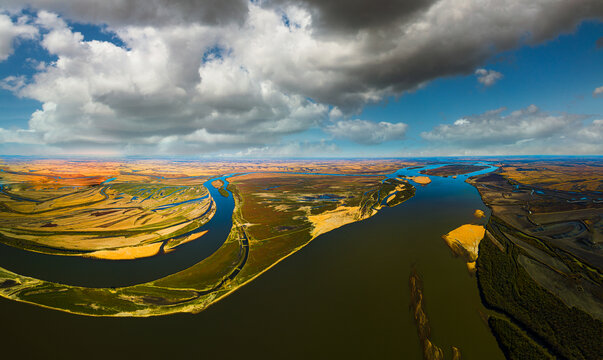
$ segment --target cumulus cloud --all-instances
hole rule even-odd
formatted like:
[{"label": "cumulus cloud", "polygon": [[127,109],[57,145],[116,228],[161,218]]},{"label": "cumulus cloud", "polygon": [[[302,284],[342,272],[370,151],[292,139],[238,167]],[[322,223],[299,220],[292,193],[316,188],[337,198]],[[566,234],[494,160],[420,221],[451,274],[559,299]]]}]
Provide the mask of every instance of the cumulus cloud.
[{"label": "cumulus cloud", "polygon": [[[82,34],[72,31],[62,19],[53,13],[39,11],[36,23],[46,31],[40,43],[50,54],[57,56],[56,63],[35,75],[32,82],[24,84],[16,79],[5,79],[3,87],[12,86],[19,95],[41,101],[43,106],[31,116],[28,130],[38,134],[49,144],[68,146],[85,143],[122,145],[124,151],[148,153],[148,148],[169,153],[200,153],[226,148],[273,143],[282,135],[306,130],[327,115],[328,107],[311,101],[299,94],[288,94],[277,88],[271,81],[259,78],[230,57],[203,58],[205,51],[213,47],[217,40],[213,28],[200,25],[166,27],[160,30],[148,27],[132,27],[119,30],[119,35],[128,47],[120,47],[108,42],[85,41]],[[14,142],[23,141],[16,135]]]},{"label": "cumulus cloud", "polygon": [[487,87],[488,87],[495,84],[498,80],[502,79],[503,75],[499,72],[493,70],[489,70],[481,68],[475,71],[475,74],[477,77],[478,82]]},{"label": "cumulus cloud", "polygon": [[[528,3],[518,0],[459,0],[367,1],[267,0],[262,2],[242,0],[144,0],[81,1],[51,0],[7,0],[2,3],[13,15],[0,15],[0,27],[26,26],[15,36],[0,30],[0,56],[5,53],[2,45],[41,32],[40,43],[56,61],[45,65],[30,79],[5,79],[2,85],[20,96],[40,101],[44,105],[31,116],[28,129],[50,146],[65,147],[87,144],[131,151],[211,152],[222,149],[259,148],[279,144],[283,136],[321,126],[332,135],[365,144],[371,144],[402,138],[407,125],[340,119],[348,119],[365,105],[418,88],[439,77],[460,74],[471,74],[493,55],[526,43],[537,43],[574,28],[581,20],[603,16],[603,4],[598,0],[535,0]],[[120,39],[120,45],[106,41],[90,40],[70,28],[66,20],[100,25]],[[37,15],[36,22],[15,20],[24,5]]]},{"label": "cumulus cloud", "polygon": [[595,88],[593,92],[593,96],[597,96],[603,94],[603,86]]},{"label": "cumulus cloud", "polygon": [[421,133],[422,138],[440,149],[453,149],[454,154],[498,154],[502,155],[517,154],[595,154],[603,151],[603,120],[594,120],[590,125],[583,125],[588,116],[573,114],[553,114],[542,111],[536,105],[531,105],[525,108],[508,113],[506,108],[495,109],[478,115],[467,116],[456,120],[451,124],[440,124],[430,131]]},{"label": "cumulus cloud", "polygon": [[585,142],[589,143],[598,144],[603,144],[603,119],[597,119],[593,120],[591,124],[585,127],[578,130],[578,134],[579,138]]},{"label": "cumulus cloud", "polygon": [[404,123],[374,122],[356,119],[357,120],[340,120],[331,125],[324,127],[325,131],[337,138],[350,140],[360,144],[371,145],[380,144],[388,141],[399,140],[403,139],[408,126]]},{"label": "cumulus cloud", "polygon": [[540,138],[545,138],[566,133],[570,129],[580,124],[584,117],[577,115],[563,114],[555,116],[542,111],[536,105],[531,105],[526,108],[511,112],[509,115],[504,115],[505,108],[489,111],[482,114],[465,117],[457,120],[452,125],[444,124],[439,125],[429,132],[422,133],[422,137],[427,140],[434,141],[457,142],[469,146],[498,143],[505,144]]},{"label": "cumulus cloud", "polygon": [[19,17],[15,22],[6,14],[0,13],[0,62],[5,60],[13,53],[13,45],[16,40],[23,39],[34,39],[38,34],[38,30],[35,26],[28,24],[29,18],[26,16]]}]

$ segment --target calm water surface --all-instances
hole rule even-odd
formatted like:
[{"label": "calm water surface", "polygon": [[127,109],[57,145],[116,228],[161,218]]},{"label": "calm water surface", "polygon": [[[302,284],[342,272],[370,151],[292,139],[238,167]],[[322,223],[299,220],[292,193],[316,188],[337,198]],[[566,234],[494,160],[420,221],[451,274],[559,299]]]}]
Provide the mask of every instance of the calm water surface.
[{"label": "calm water surface", "polygon": [[432,327],[432,341],[443,349],[447,358],[451,357],[451,346],[460,347],[463,359],[504,359],[481,314],[485,311],[480,301],[475,278],[469,274],[462,259],[454,257],[440,236],[465,223],[482,223],[471,216],[475,208],[487,211],[475,189],[464,182],[465,176],[457,179],[432,177],[433,182],[425,187],[419,187],[414,198],[394,208],[383,210],[372,218],[346,226],[321,236],[304,248],[232,295],[197,315],[185,314],[144,319],[130,318],[94,318],[77,316],[1,299],[0,306],[2,352],[25,358],[175,358],[299,359],[320,358],[422,359],[416,328],[410,313],[408,278],[414,265],[423,277],[426,308]]},{"label": "calm water surface", "polygon": [[183,270],[207,258],[223,245],[232,227],[232,215],[234,208],[234,202],[231,195],[226,198],[220,195],[219,190],[210,184],[215,180],[221,180],[228,186],[227,175],[207,180],[203,184],[208,190],[215,203],[216,211],[211,220],[203,226],[178,236],[182,238],[208,229],[208,233],[203,236],[203,241],[194,241],[179,245],[175,251],[156,256],[131,260],[114,261],[110,260],[85,258],[77,256],[59,256],[28,251],[0,243],[0,266],[17,274],[62,284],[89,287],[121,287],[149,282]]}]

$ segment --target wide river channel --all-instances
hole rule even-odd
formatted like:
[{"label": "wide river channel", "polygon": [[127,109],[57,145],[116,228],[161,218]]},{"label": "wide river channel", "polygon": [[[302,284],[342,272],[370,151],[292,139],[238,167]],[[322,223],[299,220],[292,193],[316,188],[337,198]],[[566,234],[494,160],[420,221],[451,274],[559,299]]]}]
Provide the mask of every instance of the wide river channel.
[{"label": "wide river channel", "polygon": [[[473,218],[473,212],[478,208],[490,213],[482,202],[476,189],[464,182],[471,173],[453,179],[433,176],[431,185],[417,187],[416,196],[393,208],[385,208],[372,218],[345,226],[323,235],[252,282],[199,314],[182,314],[149,318],[92,318],[55,311],[0,298],[2,353],[25,358],[105,358],[164,359],[194,358],[243,359],[327,359],[342,358],[365,359],[422,359],[422,353],[411,313],[408,279],[414,266],[423,278],[426,310],[432,328],[431,341],[443,349],[446,358],[451,358],[451,346],[459,347],[463,359],[504,359],[484,320],[487,311],[481,303],[474,275],[469,273],[462,259],[455,257],[442,239],[442,235],[463,224],[487,222]],[[188,267],[208,256],[225,240],[232,223],[233,200],[222,196],[207,182],[207,186],[217,205],[217,213],[202,230],[210,230],[208,234],[170,254],[128,262],[111,262],[36,254],[29,258],[26,251],[14,251],[8,246],[0,247],[0,266],[21,274],[59,282],[91,286],[120,286],[152,280]],[[403,169],[387,176],[418,175],[419,169]],[[492,166],[478,173],[492,171]],[[75,263],[59,263],[66,259]]]}]

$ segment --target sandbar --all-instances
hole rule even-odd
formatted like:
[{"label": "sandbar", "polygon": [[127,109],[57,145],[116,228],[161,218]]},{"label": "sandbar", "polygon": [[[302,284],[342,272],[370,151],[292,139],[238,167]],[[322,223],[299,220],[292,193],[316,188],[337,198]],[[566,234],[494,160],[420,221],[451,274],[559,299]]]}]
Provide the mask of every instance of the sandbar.
[{"label": "sandbar", "polygon": [[482,240],[485,234],[485,229],[482,225],[465,224],[443,236],[444,239],[453,252],[461,256],[465,257],[467,262],[474,262],[478,256],[478,249],[480,241]]},{"label": "sandbar", "polygon": [[111,260],[128,260],[147,257],[157,255],[161,247],[162,242],[155,243],[146,245],[138,246],[125,247],[111,250],[101,250],[90,253],[83,255],[84,257],[88,257],[100,259]]},{"label": "sandbar", "polygon": [[422,185],[426,185],[430,183],[431,183],[431,179],[429,177],[425,176],[415,176],[411,177],[405,177],[410,180],[411,180],[416,183]]},{"label": "sandbar", "polygon": [[484,218],[485,216],[485,214],[483,210],[477,209],[476,209],[474,213],[474,216],[477,218]]}]

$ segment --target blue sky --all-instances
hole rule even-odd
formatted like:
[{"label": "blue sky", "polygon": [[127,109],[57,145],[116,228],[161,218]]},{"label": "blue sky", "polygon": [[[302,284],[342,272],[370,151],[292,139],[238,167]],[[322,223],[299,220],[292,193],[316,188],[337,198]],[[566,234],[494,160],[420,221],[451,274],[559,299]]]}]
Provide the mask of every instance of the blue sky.
[{"label": "blue sky", "polygon": [[[563,112],[583,114],[591,114],[595,118],[603,118],[603,97],[593,97],[593,90],[603,84],[603,47],[597,48],[596,41],[603,36],[603,23],[592,21],[582,23],[574,32],[560,35],[544,43],[535,45],[525,45],[516,50],[499,53],[481,67],[501,72],[504,77],[492,86],[486,87],[478,83],[474,74],[462,75],[438,79],[430,83],[423,89],[397,97],[392,97],[379,104],[367,106],[358,117],[393,122],[404,121],[411,124],[407,137],[408,141],[401,144],[406,147],[419,149],[429,145],[421,141],[420,134],[443,122],[452,122],[464,116],[483,113],[489,110],[505,107],[511,111],[523,108],[533,104],[550,112]],[[394,151],[399,144],[383,144],[388,146],[388,151]]]},{"label": "blue sky", "polygon": [[[229,13],[207,16],[205,8],[190,19],[177,4],[168,11],[121,14],[107,5],[90,12],[70,9],[57,0],[46,4],[33,2],[27,7],[9,6],[0,13],[0,29],[4,26],[8,35],[0,40],[0,122],[0,153],[7,155],[51,154],[62,155],[180,155],[205,157],[342,156],[431,156],[452,155],[603,154],[603,89],[603,41],[603,23],[576,9],[572,19],[561,19],[572,2],[558,8],[559,24],[545,23],[552,9],[546,8],[523,23],[514,18],[505,19],[501,12],[486,13],[467,28],[449,18],[450,36],[444,28],[423,26],[434,18],[442,21],[436,9],[440,2],[454,4],[455,0],[437,1],[423,13],[405,14],[406,8],[388,24],[364,24],[353,18],[333,18],[333,14],[299,0],[279,7],[242,3],[240,19]],[[495,18],[503,30],[471,34],[472,28],[488,25]],[[381,35],[385,26],[404,32],[399,43]],[[480,73],[494,76],[486,85],[478,81]],[[510,9],[521,9],[522,1],[507,1]],[[423,25],[417,35],[407,29]],[[373,37],[372,43],[357,40]],[[458,46],[441,46],[454,41]]]}]

